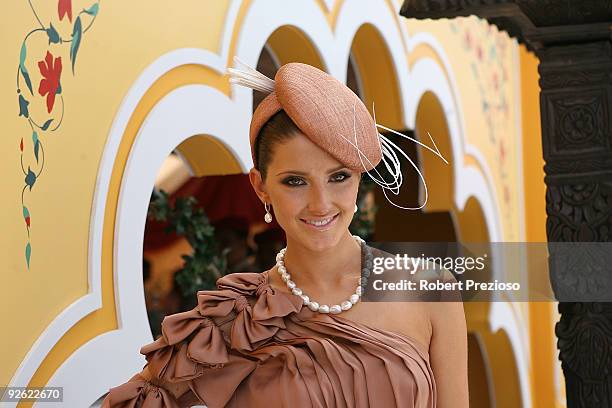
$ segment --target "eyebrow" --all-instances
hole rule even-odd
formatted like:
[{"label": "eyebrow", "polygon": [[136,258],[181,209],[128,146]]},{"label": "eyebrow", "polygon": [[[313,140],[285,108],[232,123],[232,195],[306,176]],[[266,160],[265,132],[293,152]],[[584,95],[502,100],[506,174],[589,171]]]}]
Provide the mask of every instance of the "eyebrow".
[{"label": "eyebrow", "polygon": [[[275,174],[278,175],[276,176],[289,173],[299,175],[305,176],[308,174],[303,172],[294,170],[289,170],[291,171],[286,171]],[[347,167],[345,166],[341,166],[328,170],[328,174],[331,173],[335,172],[339,170],[344,169]]]}]

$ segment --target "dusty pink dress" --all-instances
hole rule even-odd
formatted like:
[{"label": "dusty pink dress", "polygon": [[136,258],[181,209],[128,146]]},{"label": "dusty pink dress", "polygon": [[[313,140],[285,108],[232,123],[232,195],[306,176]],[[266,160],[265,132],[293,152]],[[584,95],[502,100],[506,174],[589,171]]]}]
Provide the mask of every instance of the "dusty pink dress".
[{"label": "dusty pink dress", "polygon": [[198,306],[190,311],[167,316],[162,323],[163,337],[141,348],[153,376],[172,382],[187,381],[190,389],[177,400],[169,391],[145,381],[140,375],[136,375],[126,383],[111,389],[103,404],[103,408],[144,407],[181,407],[206,404],[209,408],[228,407],[371,407],[433,408],[436,404],[436,388],[427,348],[410,338],[393,332],[373,328],[335,315],[313,312],[303,305],[300,297],[274,289],[268,281],[268,272],[260,273],[236,273],[224,276],[217,281],[218,290],[197,292]]}]

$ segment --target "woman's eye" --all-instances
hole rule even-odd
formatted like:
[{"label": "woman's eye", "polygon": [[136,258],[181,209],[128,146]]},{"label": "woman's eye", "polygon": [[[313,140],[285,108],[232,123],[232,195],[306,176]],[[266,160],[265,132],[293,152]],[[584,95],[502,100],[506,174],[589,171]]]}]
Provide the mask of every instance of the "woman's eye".
[{"label": "woman's eye", "polygon": [[[283,180],[283,184],[290,186],[301,186],[306,184],[304,180],[303,179],[298,177],[292,176],[293,177],[288,177]],[[350,178],[350,175],[346,173],[342,172],[343,173],[338,173],[332,176],[331,179],[332,182],[342,182]]]},{"label": "woman's eye", "polygon": [[342,182],[349,178],[351,176],[345,173],[339,173],[331,177],[334,182]]},{"label": "woman's eye", "polygon": [[303,184],[303,182],[300,178],[294,177],[290,177],[284,180],[284,184],[291,186],[298,186]]}]

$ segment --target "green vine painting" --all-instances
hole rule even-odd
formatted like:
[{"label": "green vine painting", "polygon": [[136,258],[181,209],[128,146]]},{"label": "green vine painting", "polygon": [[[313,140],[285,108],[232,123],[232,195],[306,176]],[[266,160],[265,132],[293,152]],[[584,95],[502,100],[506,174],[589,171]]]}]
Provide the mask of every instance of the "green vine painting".
[{"label": "green vine painting", "polygon": [[[28,4],[39,26],[25,35],[20,50],[16,84],[18,99],[19,112],[18,116],[27,121],[28,127],[31,132],[31,146],[33,157],[28,163],[28,156],[24,156],[25,145],[23,135],[19,144],[21,169],[24,175],[24,185],[21,191],[21,203],[27,236],[27,241],[25,247],[25,260],[28,271],[32,254],[31,235],[31,213],[26,203],[26,193],[32,193],[34,187],[43,174],[45,159],[44,143],[48,133],[57,131],[61,126],[64,116],[64,99],[62,95],[61,77],[63,69],[62,56],[52,54],[50,45],[64,46],[68,49],[71,69],[74,76],[78,51],[81,45],[83,36],[92,26],[99,12],[100,2],[96,1],[87,8],[81,10],[73,20],[73,11],[72,0],[57,0],[57,11],[60,22],[66,18],[72,26],[70,37],[65,39],[52,24],[45,25],[37,13],[31,0],[28,0]],[[29,46],[31,39],[37,36],[44,36],[48,44],[45,54],[36,56],[29,55]],[[30,111],[30,104],[36,98],[43,98],[46,108],[46,114],[36,118]],[[33,88],[30,72],[28,70],[31,61],[36,61],[41,77],[37,90]]]}]

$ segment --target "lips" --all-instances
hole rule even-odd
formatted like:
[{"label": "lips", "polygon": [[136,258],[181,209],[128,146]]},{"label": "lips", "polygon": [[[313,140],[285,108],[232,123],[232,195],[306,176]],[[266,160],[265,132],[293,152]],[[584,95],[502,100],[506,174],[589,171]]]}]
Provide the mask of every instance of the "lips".
[{"label": "lips", "polygon": [[335,224],[339,214],[329,217],[314,220],[310,220],[300,219],[303,223],[309,227],[313,228],[317,230],[324,230],[328,229]]}]

